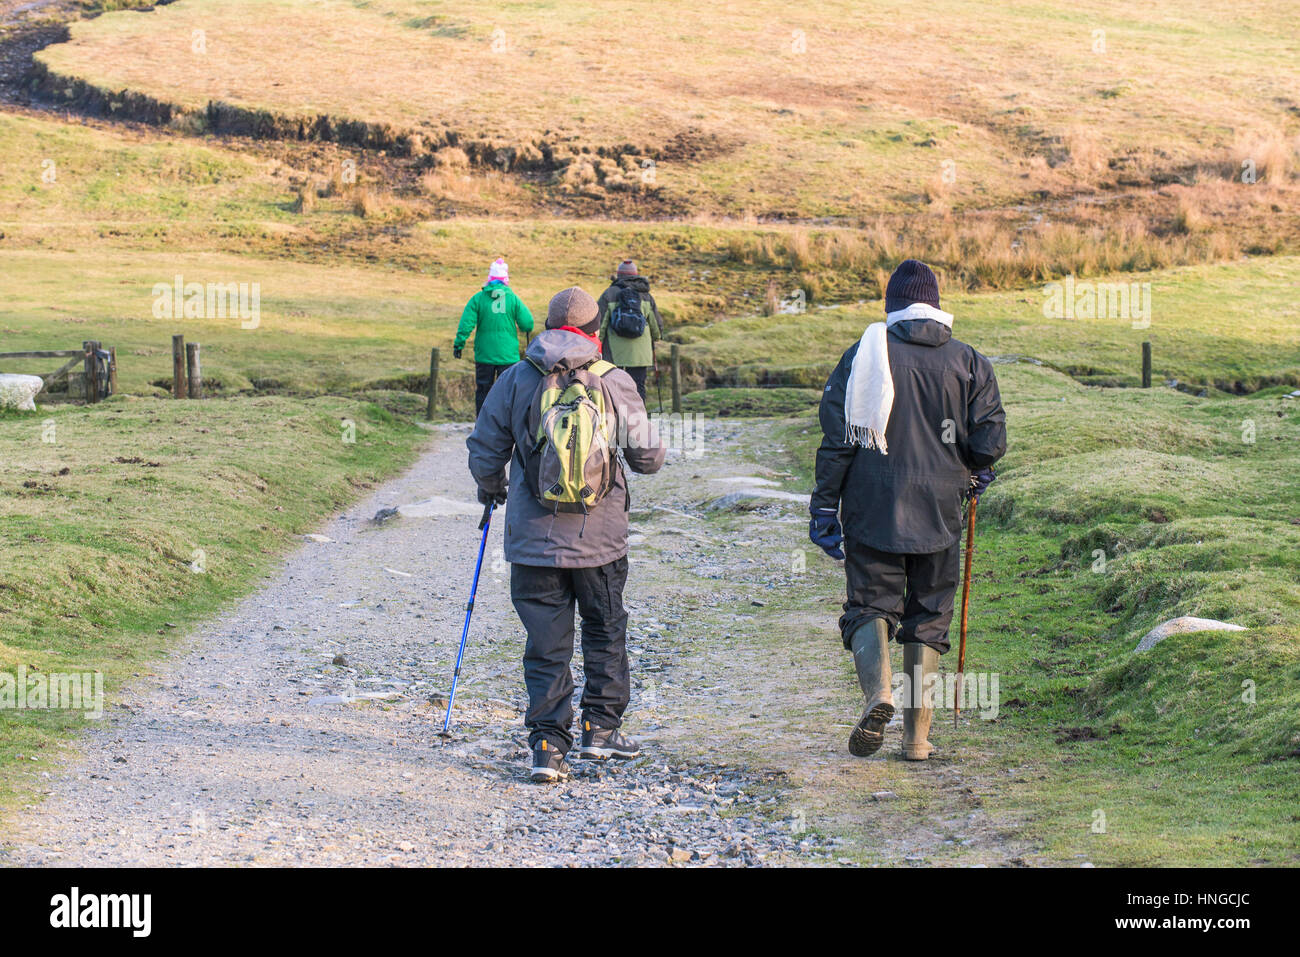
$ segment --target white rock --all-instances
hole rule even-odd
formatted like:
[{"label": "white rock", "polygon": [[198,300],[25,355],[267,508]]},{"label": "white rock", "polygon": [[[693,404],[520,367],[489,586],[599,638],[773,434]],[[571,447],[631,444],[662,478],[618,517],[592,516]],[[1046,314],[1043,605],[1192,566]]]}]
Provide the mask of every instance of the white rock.
[{"label": "white rock", "polygon": [[768,501],[777,501],[796,502],[807,506],[810,500],[810,495],[787,492],[782,490],[760,487],[753,487],[731,492],[708,502],[705,507],[712,511],[749,511],[763,506]]},{"label": "white rock", "polygon": [[318,543],[331,543],[333,540],[327,536],[320,534],[311,533],[303,536],[306,540]]},{"label": "white rock", "polygon": [[314,696],[308,700],[307,704],[312,707],[348,704],[354,700],[354,696],[335,694],[321,695]]},{"label": "white rock", "polygon": [[1217,620],[1183,616],[1165,622],[1150,630],[1136,646],[1135,651],[1143,651],[1148,650],[1170,635],[1204,631],[1242,631],[1245,627]]},{"label": "white rock", "polygon": [[438,517],[452,515],[467,515],[480,516],[484,507],[476,502],[459,501],[441,497],[434,497],[419,502],[399,505],[396,510],[403,518],[417,518]]},{"label": "white rock", "polygon": [[34,399],[44,386],[43,380],[38,376],[15,374],[0,374],[0,408],[12,408],[24,411],[34,411],[36,407]]}]

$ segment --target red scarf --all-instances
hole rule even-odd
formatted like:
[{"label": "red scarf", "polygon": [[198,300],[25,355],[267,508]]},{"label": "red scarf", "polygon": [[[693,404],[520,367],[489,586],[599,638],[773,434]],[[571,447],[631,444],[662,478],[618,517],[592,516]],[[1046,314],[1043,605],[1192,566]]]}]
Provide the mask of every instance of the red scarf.
[{"label": "red scarf", "polygon": [[564,331],[575,333],[585,338],[599,346],[601,345],[599,338],[595,335],[589,334],[573,326],[554,327]]}]

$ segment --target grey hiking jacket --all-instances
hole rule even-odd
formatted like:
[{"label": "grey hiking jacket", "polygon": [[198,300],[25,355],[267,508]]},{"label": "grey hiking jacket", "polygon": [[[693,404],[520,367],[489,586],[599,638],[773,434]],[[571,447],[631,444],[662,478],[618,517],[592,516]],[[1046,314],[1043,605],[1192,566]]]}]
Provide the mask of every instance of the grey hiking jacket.
[{"label": "grey hiking jacket", "polygon": [[[529,410],[542,373],[527,359],[508,368],[492,387],[467,442],[470,470],[479,487],[493,493],[509,487],[506,511],[505,560],[524,565],[570,568],[598,567],[627,555],[629,496],[625,474],[618,468],[613,489],[584,516],[581,512],[554,512],[538,499],[526,480],[524,456],[535,444],[528,431]],[[602,378],[613,400],[610,433],[632,471],[649,474],[660,470],[667,453],[630,377],[620,369],[613,369]],[[531,342],[525,355],[546,370],[575,369],[599,358],[599,345],[580,334],[559,329],[544,331]]]}]

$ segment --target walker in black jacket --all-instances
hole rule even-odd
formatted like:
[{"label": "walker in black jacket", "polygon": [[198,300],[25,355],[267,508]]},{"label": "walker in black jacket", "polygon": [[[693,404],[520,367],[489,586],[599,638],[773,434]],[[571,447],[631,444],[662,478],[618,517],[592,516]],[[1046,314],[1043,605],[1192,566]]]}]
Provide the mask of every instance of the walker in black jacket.
[{"label": "walker in black jacket", "polygon": [[[844,647],[853,651],[868,708],[849,743],[852,753],[866,755],[878,749],[893,709],[888,650],[891,637],[904,645],[904,663],[911,699],[903,717],[916,727],[905,729],[904,756],[920,760],[929,755],[928,708],[921,709],[918,694],[949,646],[948,633],[959,574],[962,500],[974,473],[990,466],[1006,452],[1005,416],[991,362],[973,348],[953,338],[950,327],[932,317],[889,322],[885,336],[894,395],[884,436],[889,454],[848,442],[845,411],[846,392],[860,344],[850,346],[829,378],[819,409],[824,436],[816,459],[816,486],[811,502],[813,539],[824,547],[839,534],[836,510],[842,523],[848,595],[840,625]],[[916,302],[929,303],[939,317],[937,285],[927,267],[909,260],[890,281],[890,292],[896,292],[904,268],[911,274],[913,294],[886,298],[892,314]],[[920,281],[928,273],[930,288]]]}]

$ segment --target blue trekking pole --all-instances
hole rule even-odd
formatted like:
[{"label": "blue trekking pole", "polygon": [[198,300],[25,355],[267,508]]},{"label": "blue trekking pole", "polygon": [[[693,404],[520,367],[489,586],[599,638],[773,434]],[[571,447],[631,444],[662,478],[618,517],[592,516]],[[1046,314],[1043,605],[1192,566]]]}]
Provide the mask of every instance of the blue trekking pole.
[{"label": "blue trekking pole", "polygon": [[449,729],[456,690],[466,643],[489,530],[491,517],[496,503],[489,503],[485,508],[480,525],[482,533],[473,580],[457,656],[454,674],[443,728],[439,736],[445,738],[450,738]]}]

